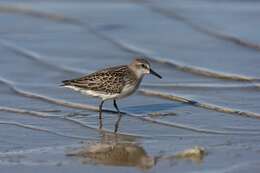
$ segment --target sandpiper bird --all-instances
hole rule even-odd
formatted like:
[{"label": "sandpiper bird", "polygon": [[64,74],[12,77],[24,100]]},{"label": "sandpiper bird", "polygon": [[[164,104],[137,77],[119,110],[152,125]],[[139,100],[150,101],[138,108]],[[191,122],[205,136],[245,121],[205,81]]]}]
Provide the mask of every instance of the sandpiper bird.
[{"label": "sandpiper bird", "polygon": [[[63,86],[80,92],[87,95],[101,98],[101,102],[99,106],[99,119],[102,120],[102,108],[104,101],[109,100],[114,100],[114,106],[118,112],[121,117],[120,111],[117,105],[116,100],[130,95],[136,91],[140,84],[145,74],[153,74],[159,78],[163,78],[159,74],[152,70],[150,64],[146,59],[142,58],[135,58],[131,64],[112,67],[101,70],[79,78],[75,79],[62,81],[63,82]],[[117,129],[114,130],[117,131]]]}]

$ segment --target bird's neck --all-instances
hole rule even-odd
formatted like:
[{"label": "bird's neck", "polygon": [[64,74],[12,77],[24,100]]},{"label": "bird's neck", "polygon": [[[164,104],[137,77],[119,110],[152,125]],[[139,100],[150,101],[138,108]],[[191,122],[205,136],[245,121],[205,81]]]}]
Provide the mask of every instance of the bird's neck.
[{"label": "bird's neck", "polygon": [[131,65],[130,63],[129,67],[131,70],[135,75],[137,79],[141,81],[143,78],[145,74],[141,71],[135,69],[137,68],[133,67],[132,63]]}]

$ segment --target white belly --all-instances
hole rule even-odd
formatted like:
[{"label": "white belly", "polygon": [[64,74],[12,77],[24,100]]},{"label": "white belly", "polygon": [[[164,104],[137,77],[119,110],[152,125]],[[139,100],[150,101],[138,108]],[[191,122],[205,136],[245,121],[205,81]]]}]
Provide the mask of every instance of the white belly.
[{"label": "white belly", "polygon": [[72,86],[65,86],[63,87],[69,88],[73,90],[77,91],[85,95],[91,96],[94,97],[98,97],[102,99],[102,100],[106,100],[111,99],[118,98],[120,94],[116,93],[118,94],[108,94],[100,92],[98,92],[90,90],[86,90],[78,87]]},{"label": "white belly", "polygon": [[134,85],[126,85],[122,90],[119,96],[117,97],[119,98],[123,98],[128,96],[134,93],[138,87],[139,84],[137,85],[132,86]]}]

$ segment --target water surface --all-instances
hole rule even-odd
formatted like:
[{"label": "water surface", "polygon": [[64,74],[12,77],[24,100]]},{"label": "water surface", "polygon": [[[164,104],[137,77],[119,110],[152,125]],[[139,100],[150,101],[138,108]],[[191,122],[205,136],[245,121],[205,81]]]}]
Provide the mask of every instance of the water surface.
[{"label": "water surface", "polygon": [[[260,52],[258,18],[260,5],[258,1],[227,1],[201,0],[197,2],[176,0],[159,2],[152,1],[79,1],[33,1],[27,0],[19,1],[13,0],[0,2],[0,49],[1,53],[0,64],[0,162],[1,172],[87,172],[206,172],[259,172],[260,136],[259,77]],[[79,76],[109,66],[130,63],[133,57],[139,55],[149,56],[153,68],[164,77],[161,81],[151,76],[146,77],[141,86],[141,90],[134,95],[118,102],[120,109],[126,113],[119,123],[119,134],[112,134],[118,115],[110,111],[105,112],[104,129],[98,130],[98,115],[97,111],[98,100],[83,96],[78,93],[59,87],[60,81]],[[176,157],[182,152],[197,146],[206,151],[199,157]],[[112,102],[106,102],[104,107],[109,110],[114,110]]]}]

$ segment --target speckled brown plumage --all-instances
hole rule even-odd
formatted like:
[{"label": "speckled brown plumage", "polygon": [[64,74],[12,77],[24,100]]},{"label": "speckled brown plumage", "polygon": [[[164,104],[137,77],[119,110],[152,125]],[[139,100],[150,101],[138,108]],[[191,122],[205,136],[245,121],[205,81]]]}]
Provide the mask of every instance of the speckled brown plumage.
[{"label": "speckled brown plumage", "polygon": [[78,87],[82,89],[90,90],[100,92],[104,92],[108,94],[112,94],[121,93],[122,90],[124,86],[130,84],[130,85],[134,85],[137,81],[137,77],[133,71],[126,65],[121,65],[123,66],[118,66],[101,70],[91,74],[82,77],[77,79],[67,80],[63,81],[64,85],[68,85]]},{"label": "speckled brown plumage", "polygon": [[138,88],[145,74],[152,74],[160,78],[162,77],[151,69],[150,64],[147,60],[139,57],[135,59],[128,65],[123,65],[109,68],[101,70],[91,74],[76,79],[61,81],[63,82],[63,86],[93,97],[97,97],[101,99],[99,106],[99,118],[100,122],[99,124],[99,128],[102,128],[103,125],[102,120],[102,111],[103,103],[107,100],[113,99],[114,106],[119,114],[119,117],[116,123],[114,132],[117,132],[119,124],[121,118],[121,114],[116,102],[117,100],[128,96],[134,93]]}]

